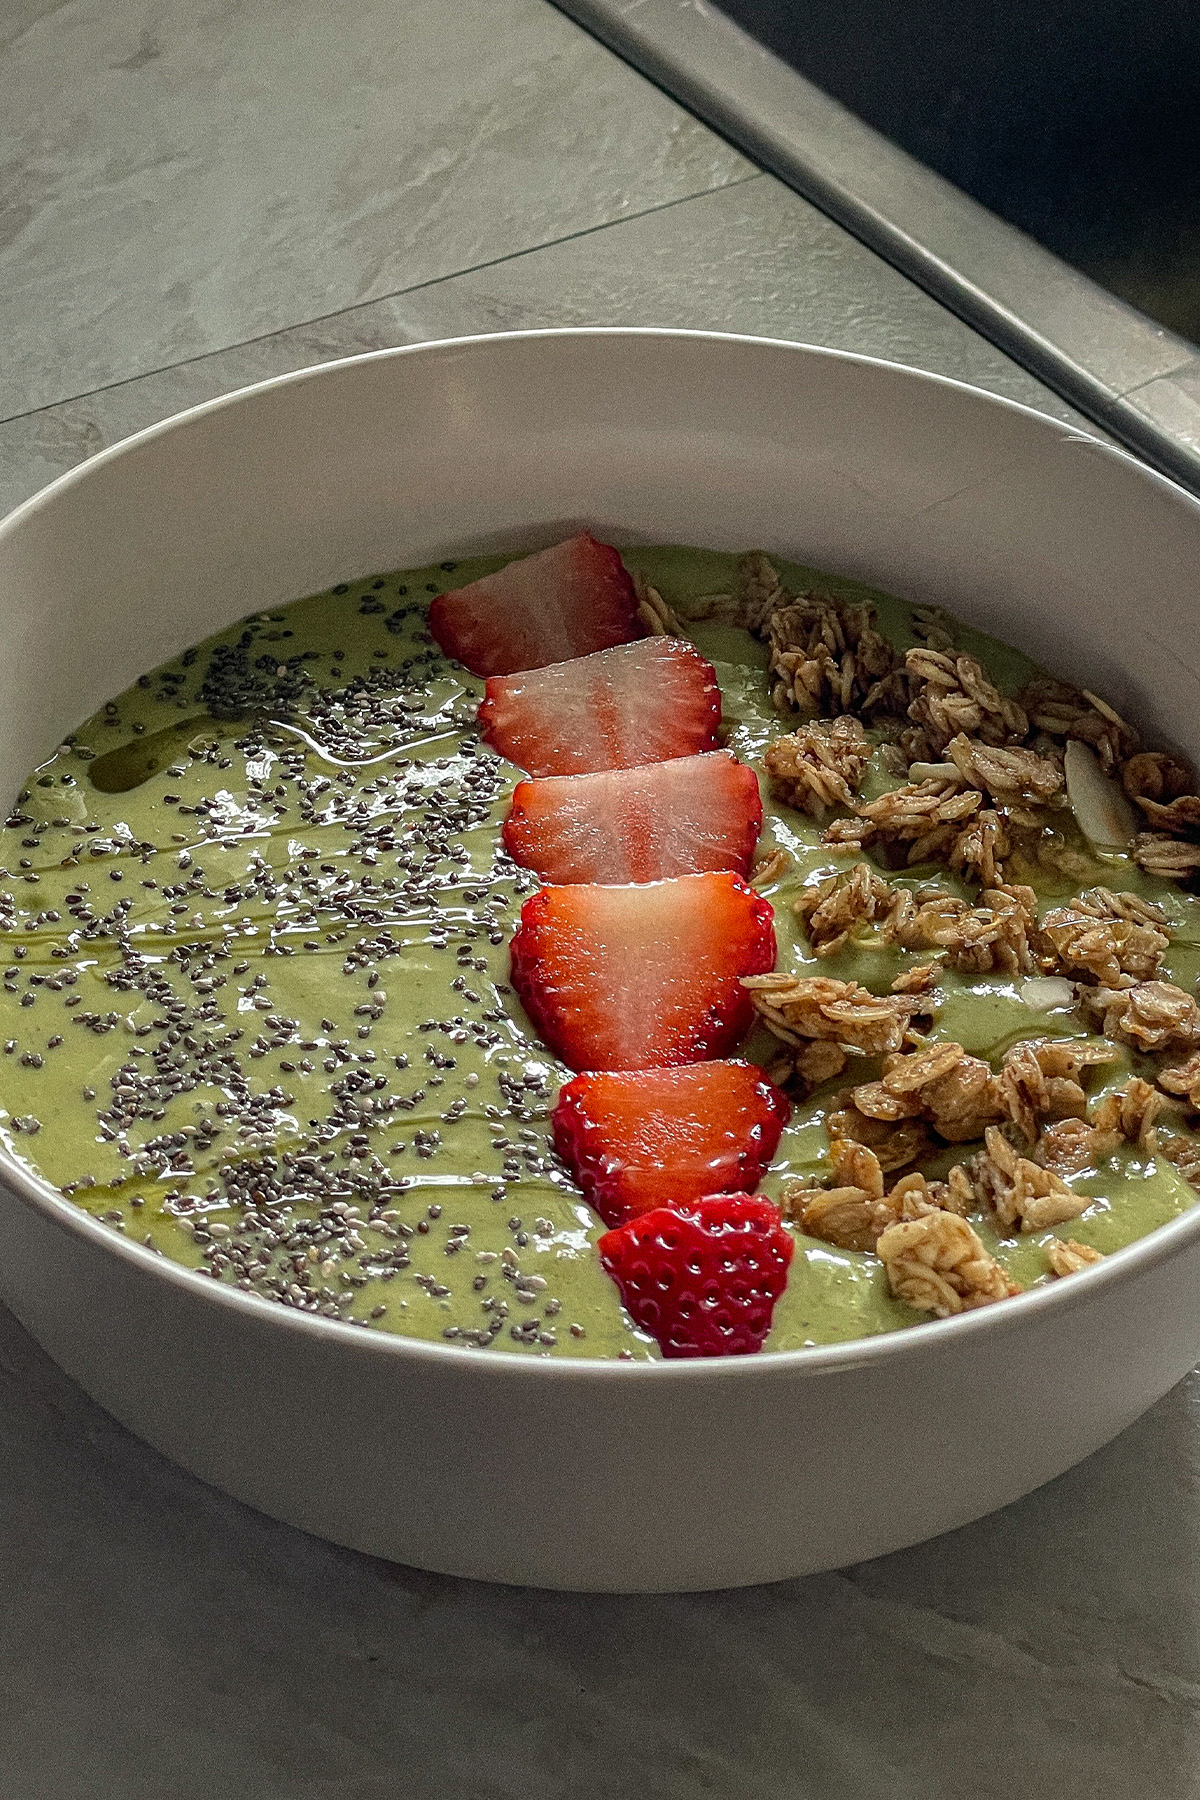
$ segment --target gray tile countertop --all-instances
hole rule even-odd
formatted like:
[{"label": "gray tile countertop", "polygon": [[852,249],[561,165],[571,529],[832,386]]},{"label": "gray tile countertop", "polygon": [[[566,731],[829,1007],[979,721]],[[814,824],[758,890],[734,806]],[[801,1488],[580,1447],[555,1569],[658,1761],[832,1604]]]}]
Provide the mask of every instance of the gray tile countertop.
[{"label": "gray tile countertop", "polygon": [[[577,1598],[458,1582],[372,1562],[271,1523],[174,1469],[108,1419],[0,1311],[0,1791],[6,1800],[384,1800],[730,1800],[1133,1796],[1180,1800],[1200,1789],[1200,1442],[1194,1377],[1104,1452],[1020,1504],[941,1540],[858,1568],[765,1589],[678,1598]],[[8,0],[0,35],[0,511],[129,431],[248,381],[363,349],[485,330],[582,323],[672,324],[769,334],[883,355],[952,375],[1072,420],[1035,381],[805,203],[751,166],[540,0],[362,0],[343,10],[301,0]]]}]

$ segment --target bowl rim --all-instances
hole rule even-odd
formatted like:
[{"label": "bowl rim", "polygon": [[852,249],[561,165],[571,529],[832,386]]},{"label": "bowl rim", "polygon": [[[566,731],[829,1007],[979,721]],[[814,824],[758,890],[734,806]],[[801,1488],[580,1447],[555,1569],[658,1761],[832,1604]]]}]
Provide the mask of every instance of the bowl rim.
[{"label": "bowl rim", "polygon": [[[154,1276],[263,1330],[289,1330],[357,1356],[399,1358],[449,1373],[469,1371],[526,1381],[684,1382],[755,1379],[771,1372],[777,1377],[811,1378],[951,1351],[959,1342],[1020,1330],[1027,1321],[1056,1318],[1180,1255],[1200,1237],[1200,1200],[1185,1212],[1065,1280],[1051,1280],[999,1304],[843,1342],[749,1356],[623,1361],[616,1357],[484,1355],[464,1345],[358,1327],[274,1303],[206,1275],[120,1234],[69,1199],[63,1192],[0,1146],[0,1182],[47,1222],[126,1262],[132,1273]],[[1200,515],[1200,499],[1118,446],[1024,404],[951,377],[880,357],[791,340],[747,334],[666,327],[596,325],[476,334],[431,340],[348,355],[254,382],[188,407],[123,438],[54,479],[0,519],[0,540],[91,473],[164,435],[269,391],[317,379],[351,367],[406,358],[489,351],[528,342],[612,338],[733,345],[870,368],[968,396],[972,404],[1014,412],[1116,458],[1137,478]]]}]

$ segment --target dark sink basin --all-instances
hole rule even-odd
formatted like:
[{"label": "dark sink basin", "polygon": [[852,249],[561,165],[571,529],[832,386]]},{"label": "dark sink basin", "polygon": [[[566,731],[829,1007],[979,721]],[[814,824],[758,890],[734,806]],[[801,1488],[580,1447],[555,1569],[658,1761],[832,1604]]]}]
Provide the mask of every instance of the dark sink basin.
[{"label": "dark sink basin", "polygon": [[1193,0],[921,0],[721,0],[722,9],[755,37],[906,150],[1111,290],[1183,335],[1200,341],[1200,5]]}]

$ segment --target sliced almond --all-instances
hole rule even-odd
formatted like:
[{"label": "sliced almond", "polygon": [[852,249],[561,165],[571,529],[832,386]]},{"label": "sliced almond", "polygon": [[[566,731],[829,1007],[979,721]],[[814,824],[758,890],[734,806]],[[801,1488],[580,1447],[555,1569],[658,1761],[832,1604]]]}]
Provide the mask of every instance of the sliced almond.
[{"label": "sliced almond", "polygon": [[1031,977],[1022,982],[1019,991],[1022,1001],[1032,1009],[1038,1011],[1048,1011],[1058,1007],[1067,1007],[1074,1004],[1076,997],[1075,984],[1061,977]]},{"label": "sliced almond", "polygon": [[1066,744],[1064,761],[1067,795],[1081,830],[1095,849],[1110,852],[1128,849],[1138,829],[1131,806],[1119,785],[1105,774],[1091,748],[1076,738]]}]

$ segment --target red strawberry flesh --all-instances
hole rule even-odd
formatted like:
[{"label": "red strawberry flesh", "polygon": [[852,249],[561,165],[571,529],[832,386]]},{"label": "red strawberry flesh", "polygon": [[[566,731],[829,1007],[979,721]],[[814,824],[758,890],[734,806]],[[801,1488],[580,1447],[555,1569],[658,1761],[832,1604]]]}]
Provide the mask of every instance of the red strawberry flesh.
[{"label": "red strawberry flesh", "polygon": [[602,1263],[621,1291],[623,1302],[635,1325],[653,1336],[666,1358],[746,1354],[760,1351],[769,1331],[775,1304],[785,1288],[794,1245],[773,1204],[759,1197],[732,1195],[705,1198],[678,1210],[656,1208],[603,1235],[597,1244]]},{"label": "red strawberry flesh", "polygon": [[479,676],[499,675],[534,668],[599,651],[646,635],[633,585],[617,551],[583,532],[555,546],[512,562],[493,574],[435,598],[429,611],[429,628],[442,650]]},{"label": "red strawberry flesh", "polygon": [[725,750],[701,755],[583,775],[526,780],[517,785],[502,833],[504,846],[515,861],[535,870],[543,881],[560,884],[642,882],[709,870],[732,870],[746,876],[761,827],[762,807],[756,775]]},{"label": "red strawberry flesh", "polygon": [[536,1028],[553,1051],[574,1069],[621,1070],[669,1066],[723,1056],[735,1047],[750,1026],[753,1006],[740,978],[772,969],[776,955],[772,907],[733,873],[703,873],[647,884],[545,887],[525,902],[511,948],[513,984]]},{"label": "red strawberry flesh", "polygon": [[582,1073],[563,1086],[553,1120],[556,1147],[592,1206],[611,1228],[655,1207],[673,1207],[726,1191],[753,1191],[774,1154],[791,1109],[787,1098],[755,1066],[742,1061],[712,1061],[665,1069]]},{"label": "red strawberry flesh", "polygon": [[692,645],[677,638],[653,637],[538,669],[488,679],[478,715],[486,743],[533,776],[568,776],[689,757],[714,748],[721,717],[720,693],[713,667]]}]

